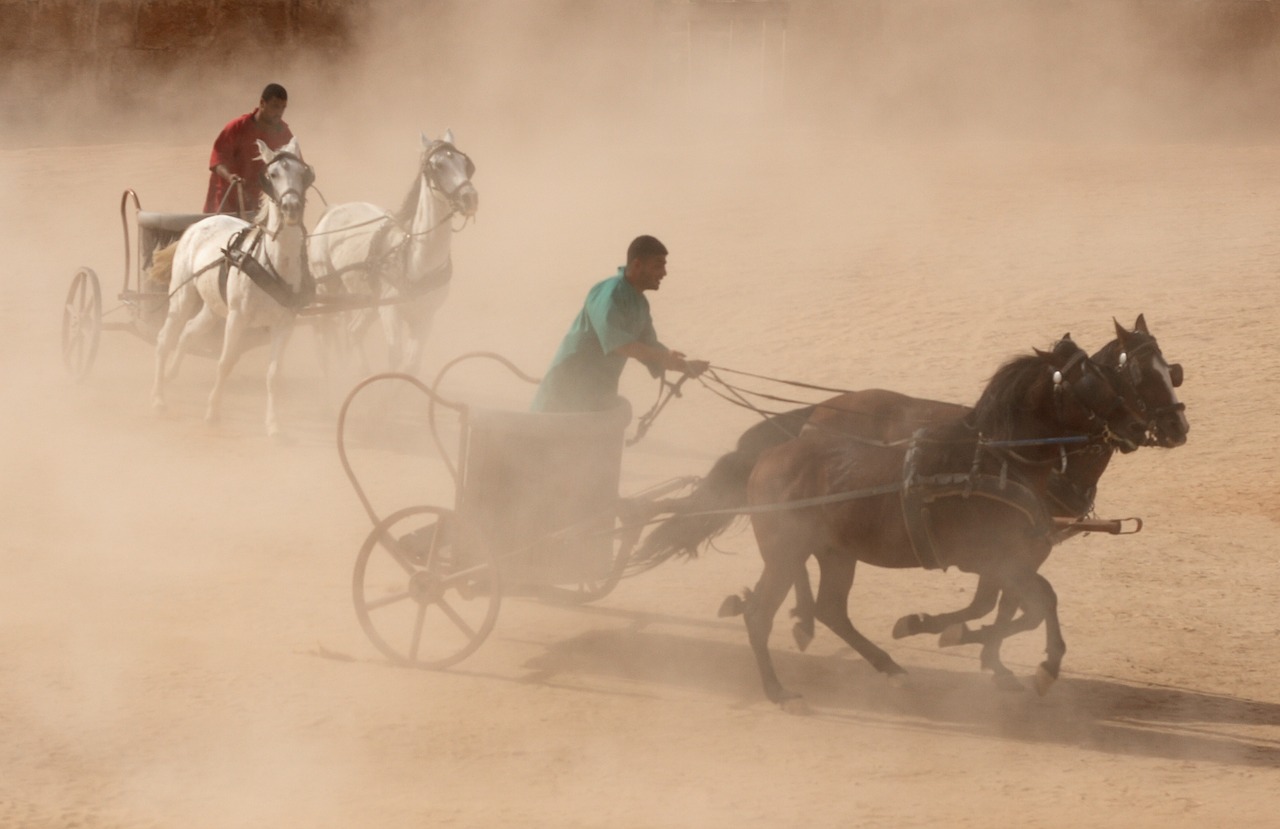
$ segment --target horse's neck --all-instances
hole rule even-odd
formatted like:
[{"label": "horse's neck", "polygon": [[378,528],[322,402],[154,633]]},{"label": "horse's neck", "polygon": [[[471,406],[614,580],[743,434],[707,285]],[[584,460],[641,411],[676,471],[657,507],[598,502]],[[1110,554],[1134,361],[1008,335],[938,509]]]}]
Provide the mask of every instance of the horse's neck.
[{"label": "horse's neck", "polygon": [[1088,489],[1096,486],[1106,469],[1113,454],[1112,450],[1104,446],[1090,445],[1086,449],[1073,453],[1069,453],[1066,464],[1065,476],[1076,486],[1082,489]]},{"label": "horse's neck", "polygon": [[269,209],[259,216],[259,230],[263,254],[261,258],[268,260],[279,276],[296,289],[302,283],[305,264],[305,231],[302,224],[290,225],[285,223],[278,207],[273,203]]},{"label": "horse's neck", "polygon": [[410,229],[411,235],[408,256],[408,275],[411,279],[421,277],[446,265],[450,258],[450,246],[452,231],[449,213],[451,209],[447,200],[430,185],[423,174],[419,180],[417,204]]}]

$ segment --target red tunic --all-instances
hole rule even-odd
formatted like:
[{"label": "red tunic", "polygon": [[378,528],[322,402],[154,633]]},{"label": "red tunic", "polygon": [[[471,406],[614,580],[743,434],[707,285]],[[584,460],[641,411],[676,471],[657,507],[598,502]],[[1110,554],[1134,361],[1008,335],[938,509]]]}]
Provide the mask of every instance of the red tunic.
[{"label": "red tunic", "polygon": [[[293,137],[288,125],[282,121],[279,129],[265,129],[255,120],[256,110],[235,119],[226,125],[215,140],[209,165],[210,177],[204,210],[207,214],[217,212],[224,195],[231,185],[212,170],[220,163],[243,179],[245,209],[251,212],[256,211],[261,193],[259,178],[265,166],[258,158],[259,151],[255,141],[261,138],[271,150],[279,149]],[[221,212],[232,213],[239,211],[238,198],[232,192]]]}]

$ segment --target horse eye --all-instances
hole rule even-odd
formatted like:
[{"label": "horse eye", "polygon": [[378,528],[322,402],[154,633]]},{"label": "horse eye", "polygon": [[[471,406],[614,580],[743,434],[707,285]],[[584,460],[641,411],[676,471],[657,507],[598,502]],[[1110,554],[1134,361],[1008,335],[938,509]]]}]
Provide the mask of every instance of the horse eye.
[{"label": "horse eye", "polygon": [[1169,366],[1171,384],[1176,388],[1181,386],[1184,378],[1182,364],[1173,364]]}]

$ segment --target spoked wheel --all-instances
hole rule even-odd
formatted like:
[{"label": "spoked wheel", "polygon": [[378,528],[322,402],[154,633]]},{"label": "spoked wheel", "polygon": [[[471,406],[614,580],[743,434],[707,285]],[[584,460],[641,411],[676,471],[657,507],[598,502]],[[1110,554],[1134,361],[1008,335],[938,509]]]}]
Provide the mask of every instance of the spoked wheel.
[{"label": "spoked wheel", "polygon": [[62,349],[64,362],[69,373],[78,380],[88,375],[96,357],[102,326],[101,290],[98,278],[92,269],[83,266],[74,276],[64,304],[62,331]]},{"label": "spoked wheel", "polygon": [[353,596],[356,612],[364,631],[381,652],[398,663],[416,668],[441,669],[457,663],[475,651],[493,629],[500,605],[501,587],[495,562],[486,551],[468,549],[472,545],[460,544],[453,512],[428,505],[403,509],[387,517],[372,530],[358,553],[353,574]]},{"label": "spoked wheel", "polygon": [[[611,593],[623,576],[632,551],[640,536],[644,525],[637,524],[624,530],[620,529],[613,537],[613,557],[609,570],[598,575],[586,578],[575,585],[542,587],[538,592],[539,597],[549,601],[567,604],[583,604],[601,599]],[[625,519],[619,518],[616,525],[620,528],[624,525]]]}]

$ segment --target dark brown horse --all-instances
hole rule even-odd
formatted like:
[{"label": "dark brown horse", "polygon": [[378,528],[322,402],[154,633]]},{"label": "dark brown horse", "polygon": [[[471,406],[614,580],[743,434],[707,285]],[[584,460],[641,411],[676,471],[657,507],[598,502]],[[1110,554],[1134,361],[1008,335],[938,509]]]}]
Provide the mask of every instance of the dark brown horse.
[{"label": "dark brown horse", "polygon": [[[1189,425],[1175,390],[1182,382],[1182,366],[1167,362],[1140,314],[1132,333],[1116,325],[1117,337],[1091,358],[1109,371],[1110,377],[1126,397],[1136,401],[1136,406],[1149,427],[1147,444],[1168,448],[1178,447],[1186,442]],[[922,633],[942,633],[941,646],[982,643],[981,666],[992,671],[997,682],[1005,687],[1021,687],[998,657],[1003,638],[992,637],[988,628],[971,632],[964,623],[986,616],[999,603],[996,625],[1008,623],[1017,609],[1017,602],[990,579],[980,578],[971,604],[962,610],[936,615],[918,613],[900,617],[893,629],[894,639]],[[1065,452],[1061,470],[1052,477],[1047,506],[1054,517],[1081,518],[1091,513],[1098,483],[1115,451],[1105,444],[1095,443]],[[813,599],[807,578],[797,582],[796,635],[799,642],[813,635]],[[1009,628],[1016,632],[1029,628],[1030,620],[1025,619]]]},{"label": "dark brown horse", "polygon": [[1043,504],[1061,441],[1105,439],[1130,448],[1142,440],[1147,428],[1103,373],[1067,338],[1050,351],[1010,361],[997,372],[972,413],[923,430],[907,445],[849,438],[817,430],[764,452],[751,474],[747,501],[766,570],[754,590],[726,601],[727,613],[743,611],[768,698],[781,703],[796,698],[778,682],[766,645],[775,613],[811,555],[817,556],[821,575],[815,615],[884,674],[903,673],[891,657],[860,634],[848,619],[847,600],[857,560],[887,567],[956,567],[992,578],[1003,589],[1016,595],[1026,617],[1047,621],[1047,658],[1040,671],[1042,688],[1056,678],[1065,649],[1056,614],[1056,598],[1047,581],[1036,572],[1051,546],[1052,522]]},{"label": "dark brown horse", "polygon": [[[640,569],[679,551],[688,554],[726,528],[732,520],[731,509],[745,505],[747,479],[761,453],[798,435],[802,427],[882,443],[905,442],[916,429],[967,415],[969,407],[923,399],[882,390],[845,393],[817,405],[774,416],[748,430],[739,440],[737,449],[721,458],[690,497],[677,506],[680,511],[653,531],[636,559]],[[1171,447],[1183,444],[1189,427],[1174,388],[1182,383],[1181,365],[1167,363],[1141,314],[1130,332],[1115,322],[1116,338],[1091,358],[1106,369],[1113,384],[1135,404],[1148,425],[1147,444]],[[913,614],[900,619],[894,628],[894,637],[947,631],[942,644],[983,643],[982,665],[996,673],[996,680],[1006,682],[1013,677],[999,660],[1000,642],[980,632],[969,633],[962,624],[990,613],[1000,595],[999,587],[989,579],[980,579],[973,601],[964,610],[940,615]],[[1113,448],[1100,442],[1060,448],[1060,473],[1053,476],[1048,506],[1052,515],[1079,519],[1091,510],[1096,486],[1111,457]],[[797,575],[796,641],[803,650],[814,635],[814,599],[805,570]],[[1002,603],[998,621],[1006,621],[1017,607],[1009,598]]]}]

